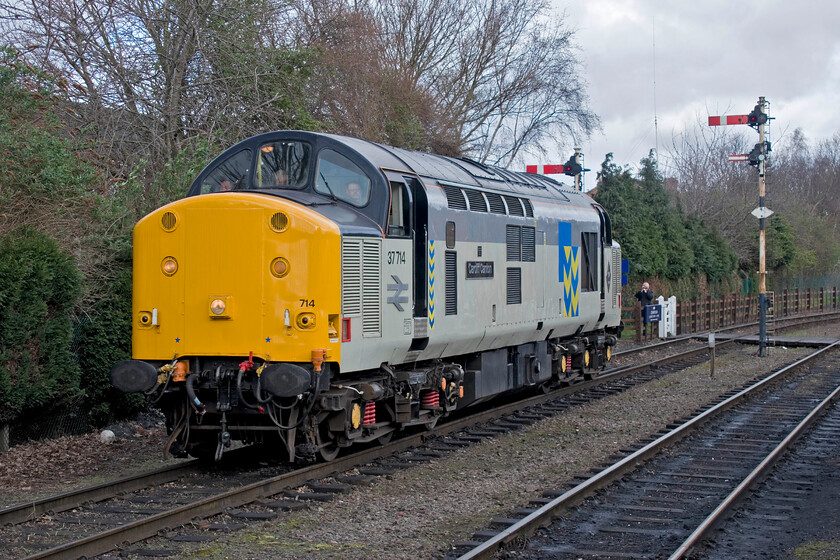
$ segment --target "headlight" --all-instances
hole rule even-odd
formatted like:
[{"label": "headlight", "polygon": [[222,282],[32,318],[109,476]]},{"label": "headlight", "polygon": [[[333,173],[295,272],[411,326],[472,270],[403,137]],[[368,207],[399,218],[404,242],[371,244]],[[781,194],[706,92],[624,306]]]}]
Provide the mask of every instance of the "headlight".
[{"label": "headlight", "polygon": [[220,316],[224,314],[226,310],[226,306],[225,302],[221,299],[214,299],[210,305],[210,309],[211,313],[217,316]]},{"label": "headlight", "polygon": [[314,313],[305,312],[297,315],[296,320],[296,325],[300,330],[305,330],[314,329],[316,321]]}]

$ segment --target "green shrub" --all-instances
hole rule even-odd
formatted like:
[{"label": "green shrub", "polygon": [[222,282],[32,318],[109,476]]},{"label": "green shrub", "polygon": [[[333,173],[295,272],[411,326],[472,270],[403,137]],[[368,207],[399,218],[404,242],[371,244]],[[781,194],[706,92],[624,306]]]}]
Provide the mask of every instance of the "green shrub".
[{"label": "green shrub", "polygon": [[57,243],[46,235],[29,228],[19,228],[0,238],[0,422],[12,422],[28,412],[61,405],[80,396],[80,369],[69,348],[73,332],[72,311],[81,293],[81,277],[71,257],[60,250]]}]

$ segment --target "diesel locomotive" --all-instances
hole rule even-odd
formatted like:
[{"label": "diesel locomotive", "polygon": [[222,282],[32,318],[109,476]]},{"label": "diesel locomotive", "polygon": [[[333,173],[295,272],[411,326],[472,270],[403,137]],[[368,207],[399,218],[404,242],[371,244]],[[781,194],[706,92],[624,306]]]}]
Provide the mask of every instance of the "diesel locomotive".
[{"label": "diesel locomotive", "polygon": [[542,175],[512,172],[471,161],[394,148],[350,137],[295,131],[280,131],[254,136],[226,150],[195,178],[186,197],[145,216],[134,228],[132,357],[111,368],[111,383],[123,392],[143,392],[165,416],[168,435],[164,453],[219,459],[233,440],[260,444],[290,460],[303,454],[329,460],[354,443],[390,440],[395,432],[416,426],[432,429],[441,417],[504,393],[571,382],[603,370],[621,333],[620,246],[612,237],[609,215],[588,196]]}]

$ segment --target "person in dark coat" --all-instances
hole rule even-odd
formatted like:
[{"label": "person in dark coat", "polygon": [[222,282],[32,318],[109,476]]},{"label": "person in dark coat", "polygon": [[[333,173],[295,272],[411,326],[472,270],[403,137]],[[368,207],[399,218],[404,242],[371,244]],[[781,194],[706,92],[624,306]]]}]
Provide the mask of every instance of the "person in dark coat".
[{"label": "person in dark coat", "polygon": [[643,313],[646,305],[651,305],[654,299],[653,291],[651,290],[648,282],[644,282],[640,290],[635,295],[636,299],[638,299],[642,308],[643,318],[643,334],[646,335],[647,319],[647,315]]},{"label": "person in dark coat", "polygon": [[654,295],[650,287],[648,282],[644,282],[641,288],[635,295],[636,299],[638,299],[642,307],[644,307],[651,304],[654,298]]}]

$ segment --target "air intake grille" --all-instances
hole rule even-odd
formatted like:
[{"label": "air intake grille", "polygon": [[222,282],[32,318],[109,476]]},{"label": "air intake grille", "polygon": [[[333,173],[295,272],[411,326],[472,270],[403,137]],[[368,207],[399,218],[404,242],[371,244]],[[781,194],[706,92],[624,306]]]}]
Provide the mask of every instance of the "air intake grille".
[{"label": "air intake grille", "polygon": [[491,193],[487,192],[489,193],[485,193],[490,206],[490,212],[498,214],[506,214],[505,206],[503,201],[501,195],[495,193]]},{"label": "air intake grille", "polygon": [[465,194],[466,194],[469,201],[470,210],[477,212],[486,212],[488,211],[486,202],[485,202],[484,198],[480,192],[472,190],[464,190]]},{"label": "air intake grille", "polygon": [[445,279],[445,311],[446,315],[453,315],[457,314],[457,256],[456,252],[450,251],[445,252],[445,270],[446,274]]},{"label": "air intake grille", "polygon": [[362,284],[362,315],[363,333],[367,335],[381,335],[381,240],[367,239],[363,241]]},{"label": "air intake grille", "polygon": [[452,209],[467,210],[467,203],[460,188],[449,186],[444,186],[444,190],[447,198],[448,207]]},{"label": "air intake grille", "polygon": [[612,275],[610,288],[612,291],[612,307],[614,308],[618,307],[618,298],[620,290],[619,287],[621,284],[621,249],[614,247],[612,254],[613,255],[612,262]]},{"label": "air intake grille", "polygon": [[531,203],[530,200],[522,198],[521,201],[523,204],[525,208],[525,215],[528,217],[532,217],[534,216],[533,212],[533,208]]},{"label": "air intake grille", "polygon": [[522,304],[521,279],[521,268],[507,268],[507,304]]},{"label": "air intake grille", "polygon": [[342,243],[342,315],[345,317],[357,316],[361,314],[361,281],[362,277],[361,254],[362,241],[358,239],[349,239],[345,238]]},{"label": "air intake grille", "polygon": [[523,227],[521,232],[522,238],[522,262],[535,262],[535,228],[529,227]]},{"label": "air intake grille", "polygon": [[520,226],[508,225],[506,227],[506,261],[521,261],[521,230]]},{"label": "air intake grille", "polygon": [[504,198],[507,203],[509,214],[519,216],[524,216],[523,208],[518,198],[504,195]]},{"label": "air intake grille", "polygon": [[506,260],[509,262],[535,262],[535,242],[536,232],[535,228],[526,226],[506,225]]},{"label": "air intake grille", "polygon": [[375,239],[343,238],[342,243],[342,316],[347,317],[357,317],[361,315],[362,323],[362,334],[370,336],[381,336],[381,309],[382,305],[381,274],[381,240]]}]

